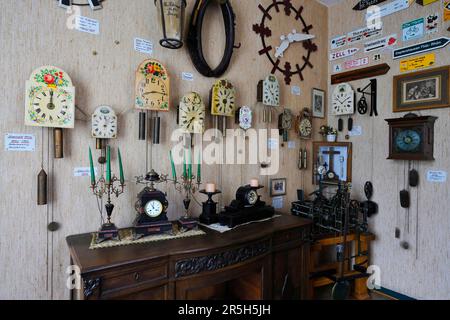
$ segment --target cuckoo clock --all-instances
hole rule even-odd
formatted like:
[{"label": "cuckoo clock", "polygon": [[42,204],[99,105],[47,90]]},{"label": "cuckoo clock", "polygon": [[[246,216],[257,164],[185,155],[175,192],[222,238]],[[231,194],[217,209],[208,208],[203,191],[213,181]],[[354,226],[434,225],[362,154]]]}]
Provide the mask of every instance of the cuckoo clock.
[{"label": "cuckoo clock", "polygon": [[[273,66],[271,73],[274,74],[278,71],[282,73],[286,84],[290,85],[293,76],[298,76],[301,81],[305,80],[303,72],[308,68],[314,68],[310,61],[312,53],[317,51],[317,45],[311,40],[316,37],[308,33],[314,27],[307,23],[302,14],[304,9],[303,5],[297,8],[292,4],[291,0],[273,0],[265,9],[260,3],[258,7],[263,14],[260,24],[253,24],[253,31],[260,36],[262,47],[259,52],[260,55],[265,55]],[[291,19],[295,20],[296,29],[290,30],[290,34],[273,35],[271,24],[275,24],[280,20],[284,21],[287,19]],[[302,43],[302,51],[295,55],[300,58],[296,61],[288,61],[284,58],[284,52],[291,46],[297,45],[294,43]]]}]

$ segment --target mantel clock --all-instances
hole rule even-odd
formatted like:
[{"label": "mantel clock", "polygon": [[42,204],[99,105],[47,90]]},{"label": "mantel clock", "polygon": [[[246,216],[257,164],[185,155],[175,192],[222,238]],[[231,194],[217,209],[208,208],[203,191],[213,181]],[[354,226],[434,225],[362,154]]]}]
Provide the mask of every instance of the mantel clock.
[{"label": "mantel clock", "polygon": [[434,125],[437,118],[430,116],[418,116],[414,114],[409,114],[402,118],[390,119],[385,120],[389,123],[389,155],[388,159],[397,160],[434,160]]}]

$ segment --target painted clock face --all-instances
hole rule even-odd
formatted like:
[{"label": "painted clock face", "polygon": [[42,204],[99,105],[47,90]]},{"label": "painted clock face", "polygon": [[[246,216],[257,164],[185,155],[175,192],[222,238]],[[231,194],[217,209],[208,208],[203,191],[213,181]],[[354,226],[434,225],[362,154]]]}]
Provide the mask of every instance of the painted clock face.
[{"label": "painted clock face", "polygon": [[254,190],[252,190],[247,193],[247,200],[250,206],[251,205],[255,205],[258,200],[258,195],[256,191]]},{"label": "painted clock face", "polygon": [[110,106],[99,106],[96,110],[92,116],[92,134],[93,138],[106,139],[113,139],[117,138],[118,127],[117,118],[116,114]]},{"label": "painted clock face", "polygon": [[349,115],[354,114],[354,98],[355,94],[352,88],[349,84],[345,83],[343,84],[339,84],[335,89],[332,96],[332,114],[337,116],[342,115]]},{"label": "painted clock face", "polygon": [[233,117],[235,112],[235,89],[231,83],[227,80],[218,80],[214,85],[212,89],[212,93],[211,102],[212,103],[211,110],[212,115],[224,116]]},{"label": "painted clock face", "polygon": [[156,200],[150,200],[145,206],[145,212],[149,217],[154,218],[160,216],[163,211],[163,205],[160,201]]},{"label": "painted clock face", "polygon": [[244,106],[240,108],[239,115],[239,124],[242,129],[247,130],[251,128],[252,124],[252,111],[249,107],[245,106]]},{"label": "painted clock face", "polygon": [[300,137],[304,139],[308,139],[312,137],[312,133],[313,129],[312,120],[310,112],[308,108],[304,109],[298,123],[298,130]]},{"label": "painted clock face", "polygon": [[268,106],[279,107],[280,105],[280,87],[278,81],[275,76],[271,75],[266,78],[263,82],[263,104]]},{"label": "painted clock face", "polygon": [[[261,3],[258,7],[262,14],[261,22],[253,25],[253,31],[260,36],[262,46],[259,51],[259,55],[266,55],[273,67],[271,73],[274,74],[278,71],[284,75],[285,84],[290,85],[293,77],[298,77],[299,81],[304,81],[304,73],[307,68],[313,68],[311,61],[311,56],[313,52],[317,51],[317,45],[311,40],[315,37],[309,34],[314,27],[307,23],[303,15],[304,10],[303,6],[296,7],[291,0],[274,0],[265,8]],[[271,31],[278,29],[281,23],[289,29],[284,30],[284,34],[275,34]],[[292,46],[296,49],[284,52]]]},{"label": "painted clock face", "polygon": [[179,111],[179,124],[182,129],[186,132],[191,133],[203,133],[206,114],[206,109],[201,97],[198,93],[193,92],[186,95],[181,99]]},{"label": "painted clock face", "polygon": [[395,141],[395,145],[398,151],[401,152],[406,152],[410,153],[419,152],[421,147],[422,137],[421,139],[421,134],[417,131],[410,129],[406,130],[399,130],[396,134]]},{"label": "painted clock face", "polygon": [[141,109],[157,111],[169,111],[170,100],[170,80],[166,69],[159,61],[149,59],[143,62],[139,67],[136,73],[136,100],[135,105],[137,109]]},{"label": "painted clock face", "polygon": [[292,127],[293,116],[291,111],[289,110],[291,109],[285,109],[282,115],[281,120],[281,128],[285,130],[290,130]]},{"label": "painted clock face", "polygon": [[26,84],[25,124],[29,126],[36,126],[58,128],[73,128],[75,119],[74,111],[75,107],[75,90],[70,79],[65,72],[58,68],[50,66],[45,66],[34,71],[30,79]]}]

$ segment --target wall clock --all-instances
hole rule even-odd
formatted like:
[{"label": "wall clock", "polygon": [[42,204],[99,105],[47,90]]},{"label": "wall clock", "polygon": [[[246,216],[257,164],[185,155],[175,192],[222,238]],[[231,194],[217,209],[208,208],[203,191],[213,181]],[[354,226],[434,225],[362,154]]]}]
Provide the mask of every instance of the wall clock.
[{"label": "wall clock", "polygon": [[355,93],[351,86],[347,83],[343,83],[336,86],[332,95],[332,115],[340,116],[341,115],[350,115],[354,114]]},{"label": "wall clock", "polygon": [[235,113],[235,96],[236,94],[234,86],[227,80],[219,80],[212,86],[211,101],[211,114],[219,116],[233,117]]},{"label": "wall clock", "polygon": [[137,109],[157,111],[169,111],[170,101],[169,102],[170,94],[170,79],[166,68],[157,60],[149,59],[141,63],[136,73],[136,98],[135,105]]},{"label": "wall clock", "polygon": [[402,118],[392,119],[387,119],[389,126],[389,133],[390,137],[389,142],[389,155],[388,159],[399,160],[434,160],[434,125],[437,118],[430,116],[420,117],[413,114],[409,114]]},{"label": "wall clock", "polygon": [[[265,9],[260,3],[258,7],[263,14],[260,24],[253,24],[253,31],[260,36],[262,44],[262,48],[259,52],[260,55],[266,55],[273,67],[270,73],[274,74],[278,71],[284,75],[284,80],[287,85],[291,84],[292,77],[297,75],[302,82],[304,78],[303,72],[307,67],[314,68],[310,61],[312,52],[317,51],[317,46],[311,39],[315,37],[309,34],[313,26],[308,24],[302,15],[304,7],[295,8],[290,0],[279,1],[273,0],[271,4]],[[293,19],[301,32],[294,30],[287,35],[280,35],[278,40],[272,33],[271,23],[276,24],[277,22],[275,18],[278,15],[282,15],[279,19],[283,21],[287,19]],[[290,46],[294,46],[296,42],[302,42],[303,54],[298,54],[299,60],[290,62],[284,59],[284,53]]]},{"label": "wall clock", "polygon": [[244,106],[240,108],[239,113],[239,125],[242,129],[246,131],[252,127],[253,115],[252,111],[249,107],[245,106]]},{"label": "wall clock", "polygon": [[282,135],[283,137],[283,141],[286,142],[288,141],[288,132],[292,127],[293,117],[292,113],[290,109],[286,109],[280,114],[279,118],[278,125],[281,137]]},{"label": "wall clock", "polygon": [[312,115],[310,109],[306,108],[301,112],[301,114],[298,119],[297,124],[297,130],[301,139],[311,139],[312,137],[313,128]]},{"label": "wall clock", "polygon": [[180,102],[179,113],[179,125],[182,130],[187,133],[202,133],[204,132],[206,112],[205,106],[201,97],[198,93],[192,92],[182,97]]},{"label": "wall clock", "polygon": [[118,126],[118,122],[117,117],[113,109],[109,106],[101,106],[97,108],[92,116],[92,137],[99,139],[113,139],[117,138]]},{"label": "wall clock", "polygon": [[270,74],[265,80],[261,80],[258,84],[257,93],[257,101],[262,103],[267,106],[276,107],[280,107],[280,88],[279,83],[276,77]]}]

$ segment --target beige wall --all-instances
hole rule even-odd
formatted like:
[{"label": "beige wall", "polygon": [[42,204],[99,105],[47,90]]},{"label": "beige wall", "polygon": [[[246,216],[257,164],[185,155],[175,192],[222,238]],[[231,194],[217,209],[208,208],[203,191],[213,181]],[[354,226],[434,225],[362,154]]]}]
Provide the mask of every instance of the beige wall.
[{"label": "beige wall", "polygon": [[[25,127],[23,123],[25,82],[36,67],[48,64],[60,67],[68,72],[75,84],[77,105],[90,115],[99,104],[110,104],[121,115],[119,139],[111,143],[113,147],[121,146],[127,179],[145,172],[145,144],[137,140],[137,114],[133,109],[134,72],[139,63],[147,57],[133,50],[133,37],[151,39],[155,44],[153,57],[159,59],[168,67],[172,80],[172,101],[174,106],[182,95],[192,90],[197,91],[206,99],[213,80],[201,76],[195,71],[185,48],[178,51],[168,51],[157,44],[160,34],[158,30],[153,2],[148,0],[118,1],[106,1],[103,10],[93,12],[88,8],[82,8],[82,14],[100,21],[100,36],[67,30],[66,26],[67,14],[56,6],[56,1],[8,1],[0,2],[0,35],[2,52],[0,71],[3,77],[0,124],[0,133],[31,133],[37,136],[37,151],[30,153],[12,153],[0,148],[0,298],[49,299],[68,299],[65,270],[69,263],[65,237],[72,234],[94,231],[100,224],[95,198],[88,192],[89,179],[73,177],[73,168],[88,166],[87,152],[89,146],[94,147],[95,142],[90,136],[90,122],[79,112],[75,130],[65,130],[65,159],[53,160],[48,154],[46,129],[43,147],[41,141],[41,129]],[[233,0],[233,4],[237,18],[237,43],[242,42],[242,48],[235,51],[231,66],[225,77],[232,81],[238,90],[238,105],[246,104],[255,107],[257,127],[265,127],[260,122],[261,107],[256,105],[256,83],[268,74],[271,67],[266,59],[257,55],[260,43],[251,26],[258,21],[257,5],[260,1],[243,1]],[[295,78],[292,84],[301,86],[301,97],[293,97],[288,86],[282,84],[282,103],[298,113],[302,108],[310,106],[312,87],[326,88],[327,82],[327,8],[311,0],[294,0],[295,5],[305,5],[305,17],[313,24],[319,51],[311,58],[315,68],[305,73],[306,81],[301,83]],[[214,166],[204,169],[205,180],[221,182],[220,188],[224,191],[223,203],[229,203],[238,185],[245,184],[259,172],[257,166]],[[280,160],[282,168],[277,177],[288,177],[288,193],[283,211],[289,212],[290,202],[296,198],[296,188],[312,189],[310,173],[300,172],[297,168],[299,141],[291,132],[291,138],[298,145],[295,150],[283,149]],[[176,112],[174,108],[169,114],[163,115],[163,143],[149,151],[155,170],[169,173],[168,152],[170,148],[169,135],[176,126]],[[129,180],[127,191],[117,202],[114,219],[120,227],[130,226],[134,217],[134,203],[140,188]],[[219,61],[223,46],[222,26],[214,22],[221,17],[217,10],[213,10],[205,25],[206,37],[211,40],[205,45],[205,52],[218,48],[208,55],[214,64]],[[40,169],[42,147],[45,155],[44,165],[53,183],[53,201],[46,207],[36,207],[36,177]],[[182,214],[182,197],[169,188],[170,217],[174,219]],[[273,29],[275,37],[291,31],[293,26],[283,16]],[[47,232],[47,224],[52,221],[58,221],[62,227],[56,234]],[[180,75],[182,71],[193,72],[196,82],[183,82]],[[289,49],[288,59],[295,59],[297,49]],[[193,206],[192,213],[199,214],[198,207]],[[260,178],[267,187],[268,178]],[[189,15],[194,1],[189,1]]]},{"label": "beige wall", "polygon": [[[355,125],[362,126],[363,136],[350,139],[353,143],[353,190],[363,199],[363,184],[369,180],[373,182],[375,191],[374,201],[380,204],[380,213],[371,220],[371,228],[377,237],[372,249],[372,263],[381,267],[382,275],[382,286],[416,298],[435,299],[450,299],[450,277],[448,272],[450,261],[450,221],[447,203],[450,197],[449,182],[442,184],[433,184],[426,181],[426,172],[431,169],[450,171],[449,151],[449,109],[422,111],[418,114],[437,116],[435,139],[435,162],[422,162],[417,164],[421,179],[420,186],[411,193],[412,205],[410,211],[410,233],[405,232],[405,210],[399,206],[399,191],[404,188],[404,162],[386,160],[388,153],[388,126],[383,119],[399,117],[404,114],[392,114],[392,76],[399,74],[399,60],[392,61],[391,51],[382,53],[382,63],[387,62],[392,68],[387,75],[378,77],[378,99],[379,117],[371,118],[367,116],[354,115]],[[346,0],[329,9],[329,39],[341,35],[364,26],[364,12],[352,11],[356,0]],[[385,36],[395,33],[400,37],[399,47],[405,45],[401,40],[401,24],[437,12],[442,13],[441,0],[431,5],[424,7],[414,3],[409,9],[383,18]],[[450,46],[436,51],[436,66],[450,65]],[[406,45],[413,44],[443,35],[449,36],[447,30],[449,23],[439,25],[440,33],[417,40],[409,41]],[[400,247],[400,242],[393,236],[396,226],[400,227],[403,234],[402,239],[410,243],[411,248],[407,252]],[[355,90],[366,85],[369,79],[350,83]],[[365,56],[362,44],[356,44],[363,50],[348,60]],[[337,118],[329,116],[329,122],[337,128]],[[339,60],[328,65],[332,74],[332,65],[345,60]],[[372,59],[373,54],[369,54],[371,65],[375,64]],[[330,93],[335,86],[329,86]],[[340,141],[345,138],[341,134]]]}]

